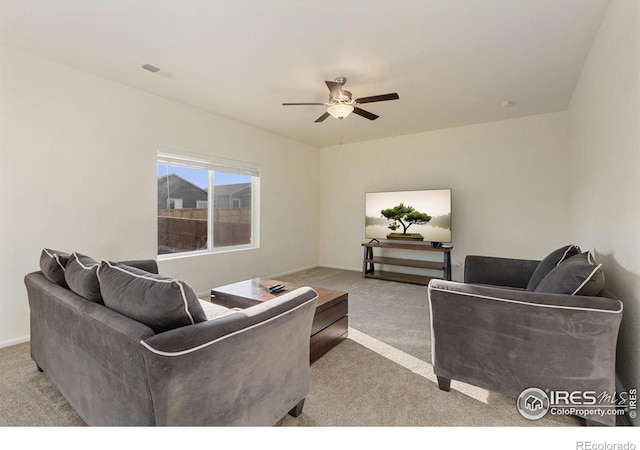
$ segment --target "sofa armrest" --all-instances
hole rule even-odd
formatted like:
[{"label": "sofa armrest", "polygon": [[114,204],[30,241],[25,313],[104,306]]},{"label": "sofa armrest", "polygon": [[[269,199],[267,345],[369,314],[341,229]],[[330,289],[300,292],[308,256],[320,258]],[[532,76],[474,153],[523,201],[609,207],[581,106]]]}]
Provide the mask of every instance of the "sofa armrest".
[{"label": "sofa armrest", "polygon": [[121,264],[147,271],[151,273],[157,274],[159,273],[157,261],[153,259],[142,259],[140,260],[134,260],[124,261],[118,262]]},{"label": "sofa armrest", "polygon": [[210,426],[233,425],[273,425],[304,399],[309,391],[309,349],[311,327],[318,295],[310,288],[300,288],[275,299],[207,321],[158,334],[141,342],[158,425],[203,425]]},{"label": "sofa armrest", "polygon": [[[437,279],[433,279],[429,285],[429,294],[431,299],[432,292],[441,292],[445,295],[452,295],[456,298],[474,298],[501,301],[507,304],[527,306],[525,305],[547,307],[555,309],[561,308],[600,312],[622,313],[623,305],[619,299],[600,296],[587,296],[534,292],[513,289],[496,286],[477,285]],[[437,298],[441,295],[436,293]]]},{"label": "sofa armrest", "polygon": [[540,262],[535,260],[516,259],[485,256],[470,255],[465,258],[464,275],[464,283],[492,285],[524,289],[526,288],[530,278]]},{"label": "sofa armrest", "polygon": [[[615,360],[617,337],[623,310],[621,301],[612,298],[540,293],[452,282],[434,279],[429,285],[428,292],[431,317],[432,361],[435,374],[439,377],[456,380],[515,397],[528,387],[565,391],[588,390],[612,394],[615,390]],[[588,419],[610,425],[616,421],[614,416],[583,416]]]}]

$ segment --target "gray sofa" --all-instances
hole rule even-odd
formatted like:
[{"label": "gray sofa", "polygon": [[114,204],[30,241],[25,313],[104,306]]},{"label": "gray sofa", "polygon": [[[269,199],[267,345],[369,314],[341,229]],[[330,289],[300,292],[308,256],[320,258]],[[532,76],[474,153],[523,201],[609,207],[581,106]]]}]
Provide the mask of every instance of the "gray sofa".
[{"label": "gray sofa", "polygon": [[[42,271],[27,274],[25,279],[30,309],[31,355],[40,370],[44,372],[76,411],[89,425],[110,426],[182,425],[195,426],[247,425],[252,426],[273,425],[288,413],[298,416],[309,389],[309,336],[317,295],[311,288],[301,288],[272,301],[243,310],[217,310],[213,313],[197,310],[187,284],[157,275],[157,266],[154,260],[122,263],[100,263],[79,256],[75,262],[83,282],[79,284],[68,263],[69,255],[49,250],[41,261]],[[154,313],[172,314],[163,310],[159,297],[151,298],[156,287],[176,293],[184,303],[177,312],[189,318],[189,323],[170,327],[163,331],[152,320],[146,324],[131,317],[140,312],[135,309],[125,315],[113,301],[129,295],[125,303],[139,308],[149,301]],[[92,282],[95,295],[90,295],[88,281]]]},{"label": "gray sofa", "polygon": [[[529,387],[549,391],[592,391],[615,395],[615,364],[616,344],[622,313],[622,303],[603,289],[604,274],[600,265],[595,264],[591,255],[570,249],[574,254],[565,254],[569,246],[557,250],[541,261],[468,255],[465,261],[464,283],[440,280],[433,280],[428,288],[431,316],[432,362],[441,389],[448,391],[452,379],[515,397]],[[587,419],[588,424],[615,425],[615,417],[588,413],[578,415]]]}]

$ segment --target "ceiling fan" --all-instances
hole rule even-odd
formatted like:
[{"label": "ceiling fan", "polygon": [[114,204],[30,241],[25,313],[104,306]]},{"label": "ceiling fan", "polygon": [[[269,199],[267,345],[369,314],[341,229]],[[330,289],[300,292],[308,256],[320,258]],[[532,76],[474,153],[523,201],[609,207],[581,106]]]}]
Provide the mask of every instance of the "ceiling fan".
[{"label": "ceiling fan", "polygon": [[322,122],[331,115],[337,119],[342,119],[348,116],[351,112],[371,120],[376,120],[379,116],[360,108],[356,105],[368,103],[392,100],[400,99],[397,93],[393,93],[353,99],[351,92],[342,89],[347,80],[345,77],[338,77],[333,81],[325,81],[330,93],[328,102],[324,103],[283,103],[282,106],[315,105],[321,105],[328,106],[327,111],[314,121],[317,123]]}]

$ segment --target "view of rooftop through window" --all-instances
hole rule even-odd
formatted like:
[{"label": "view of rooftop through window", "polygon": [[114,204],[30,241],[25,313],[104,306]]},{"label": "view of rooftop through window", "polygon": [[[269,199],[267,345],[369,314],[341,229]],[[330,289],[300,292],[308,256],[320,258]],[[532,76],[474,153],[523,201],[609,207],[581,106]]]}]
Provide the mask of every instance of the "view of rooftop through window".
[{"label": "view of rooftop through window", "polygon": [[[158,176],[170,174],[175,174],[182,178],[203,189],[208,189],[208,170],[158,163]],[[251,177],[245,175],[216,171],[214,179],[214,185],[227,185],[232,184],[247,183],[251,182]]]},{"label": "view of rooftop through window", "polygon": [[[176,165],[159,162],[157,166],[158,182],[158,255],[211,250],[217,248],[251,244],[252,190],[252,176],[202,168]],[[210,190],[209,177],[213,177],[213,189]]]}]

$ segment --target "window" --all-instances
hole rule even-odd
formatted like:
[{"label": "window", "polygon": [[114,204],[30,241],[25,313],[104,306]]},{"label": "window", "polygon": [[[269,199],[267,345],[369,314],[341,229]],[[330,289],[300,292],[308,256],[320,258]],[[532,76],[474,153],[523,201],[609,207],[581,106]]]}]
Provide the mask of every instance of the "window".
[{"label": "window", "polygon": [[177,255],[198,254],[259,247],[259,186],[260,172],[258,167],[252,164],[228,160],[174,150],[160,149],[158,153],[157,165],[158,185],[158,257]]}]

